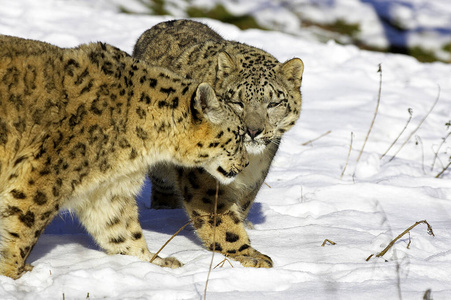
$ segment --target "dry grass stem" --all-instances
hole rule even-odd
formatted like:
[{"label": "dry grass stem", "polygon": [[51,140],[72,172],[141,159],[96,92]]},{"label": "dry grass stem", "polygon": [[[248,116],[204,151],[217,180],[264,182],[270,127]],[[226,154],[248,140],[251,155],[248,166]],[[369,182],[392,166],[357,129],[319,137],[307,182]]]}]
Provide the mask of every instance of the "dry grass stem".
[{"label": "dry grass stem", "polygon": [[325,239],[321,246],[323,247],[328,243],[332,245],[336,245],[336,243],[328,239]]},{"label": "dry grass stem", "polygon": [[451,159],[450,162],[449,161],[448,165],[445,166],[442,171],[438,173],[435,177],[438,178],[451,166]]},{"label": "dry grass stem", "polygon": [[219,267],[220,268],[222,268],[227,261],[232,268],[233,268],[233,266],[229,259],[226,256],[221,262],[217,264],[214,268],[215,269]]},{"label": "dry grass stem", "polygon": [[408,249],[410,249],[411,240],[411,236],[410,231],[408,232],[409,236],[409,241],[406,247]]},{"label": "dry grass stem", "polygon": [[154,260],[167,244],[177,235],[187,226],[192,222],[191,220],[185,224],[175,233],[167,240],[165,244],[161,247],[160,248],[154,255],[150,261],[152,263]]},{"label": "dry grass stem", "polygon": [[422,161],[422,168],[423,174],[426,174],[424,166],[424,149],[422,139],[418,136],[416,136],[416,145],[421,145]]},{"label": "dry grass stem", "polygon": [[214,206],[213,225],[213,240],[212,255],[208,273],[205,285],[204,294],[204,299],[206,300],[207,289],[210,275],[212,269],[215,251],[216,241],[216,234],[217,214],[217,206],[219,190],[219,183],[220,182],[216,181],[216,190]]},{"label": "dry grass stem", "polygon": [[366,260],[367,261],[369,261],[374,255],[375,254],[371,254]]},{"label": "dry grass stem", "polygon": [[[418,225],[423,223],[427,225],[427,230],[429,235],[435,236],[433,232],[432,228],[426,220],[422,220],[417,222],[408,228],[394,239],[388,244],[386,248],[383,249],[380,253],[375,255],[377,257],[381,257],[386,254],[391,247],[401,238],[406,234],[409,233],[409,240],[408,247],[409,247],[411,242],[410,239],[410,231],[415,227]],[[367,262],[372,256],[373,258],[374,254],[371,254],[366,260]]]},{"label": "dry grass stem", "polygon": [[[176,232],[168,239],[165,243],[154,255],[150,261],[150,262],[154,262],[153,261],[164,248],[173,238],[177,235],[187,226],[194,221],[192,219],[185,224]],[[194,218],[200,218],[207,217],[210,215],[204,214],[196,217]],[[216,212],[215,216],[219,215]]]},{"label": "dry grass stem", "polygon": [[400,147],[392,157],[389,161],[392,161],[401,150],[404,146],[410,139],[419,129],[423,123],[430,114],[436,105],[440,97],[440,86],[438,86],[438,94],[436,99],[428,112],[420,122],[418,125],[411,133]]},{"label": "dry grass stem", "polygon": [[409,117],[406,123],[406,124],[402,130],[393,142],[385,152],[381,155],[380,159],[382,159],[391,149],[397,142],[398,140],[404,132],[408,126],[412,118],[413,112],[414,111],[410,108],[408,109]]},{"label": "dry grass stem", "polygon": [[352,149],[353,139],[353,132],[351,132],[351,139],[348,153],[345,165],[340,177],[341,180],[342,178],[343,177],[345,172],[348,165],[349,160]]},{"label": "dry grass stem", "polygon": [[355,177],[356,169],[367,142],[370,134],[372,130],[374,123],[378,113],[378,109],[380,104],[381,95],[382,79],[382,71],[381,64],[379,64],[378,72],[380,73],[379,88],[378,94],[377,103],[373,118],[368,131],[361,149],[359,153],[358,157],[356,161],[356,164],[354,172],[353,177]]},{"label": "dry grass stem", "polygon": [[300,145],[305,146],[314,142],[315,141],[319,140],[321,138],[331,133],[331,130],[329,130],[318,137],[314,139],[308,141]]},{"label": "dry grass stem", "polygon": [[268,183],[264,182],[264,184],[270,188],[272,188]]},{"label": "dry grass stem", "polygon": [[429,290],[426,290],[423,296],[423,300],[433,300],[432,295],[431,296],[432,292],[431,289],[427,289]]},{"label": "dry grass stem", "polygon": [[433,171],[435,164],[436,161],[438,157],[438,154],[441,148],[445,143],[447,139],[451,134],[451,133],[450,131],[442,141],[437,149],[437,151],[435,153],[431,168],[431,171]]}]

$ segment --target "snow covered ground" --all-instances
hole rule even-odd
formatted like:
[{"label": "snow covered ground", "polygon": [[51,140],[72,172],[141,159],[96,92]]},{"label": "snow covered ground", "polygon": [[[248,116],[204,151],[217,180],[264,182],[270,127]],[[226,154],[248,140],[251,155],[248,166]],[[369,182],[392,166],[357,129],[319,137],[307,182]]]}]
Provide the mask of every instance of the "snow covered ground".
[{"label": "snow covered ground", "polygon": [[[275,265],[272,269],[246,269],[233,261],[211,271],[207,299],[400,299],[421,299],[426,290],[431,289],[433,299],[451,299],[451,171],[447,170],[438,180],[435,176],[449,163],[451,152],[451,137],[440,147],[443,140],[451,131],[446,125],[451,119],[451,65],[439,63],[423,64],[407,56],[360,51],[356,47],[338,45],[332,42],[322,44],[280,33],[254,30],[241,31],[232,26],[209,20],[204,20],[226,38],[238,40],[265,49],[282,61],[296,56],[302,58],[305,64],[303,88],[303,112],[297,125],[287,133],[266,182],[259,194],[249,217],[256,227],[249,232],[254,247],[273,258]],[[163,257],[173,255],[186,264],[183,268],[174,270],[163,268],[125,256],[109,256],[99,250],[73,217],[62,211],[41,237],[28,259],[35,269],[16,281],[0,276],[0,299],[200,299],[203,295],[211,254],[201,247],[192,230],[186,228],[162,250]],[[62,0],[0,0],[0,33],[42,40],[61,46],[68,47],[92,41],[104,41],[130,52],[138,36],[146,29],[168,18],[119,14],[106,1]],[[155,211],[147,209],[150,189],[146,186],[139,200],[142,224],[150,249],[155,252],[188,220],[182,210]],[[435,237],[428,234],[426,224],[420,224],[405,235],[381,258],[366,258],[382,251],[393,239],[414,223],[426,219],[434,231]],[[356,162],[373,118],[377,103],[380,75],[377,71],[380,63],[382,68],[382,89],[378,114],[360,160]],[[389,160],[426,115],[438,97],[438,102],[430,114],[394,159]],[[409,118],[409,107],[412,113],[412,120],[398,142],[384,158],[380,157],[401,132]],[[214,265],[222,262],[223,258],[219,253],[215,257]],[[329,131],[330,133],[311,143],[303,144]],[[326,238],[337,244],[320,246]],[[349,161],[346,165],[352,134],[353,138]]]},{"label": "snow covered ground", "polygon": [[[143,13],[151,13],[156,10],[146,4],[158,2],[166,12],[177,18],[184,18],[189,16],[189,9],[195,7],[205,11],[211,10],[221,4],[227,11],[236,16],[249,15],[255,18],[258,24],[266,28],[271,28],[305,38],[322,40],[333,39],[343,44],[356,44],[373,49],[386,49],[393,52],[409,53],[424,60],[430,58],[430,54],[443,61],[451,62],[451,3],[447,0],[275,0],[158,0],[110,0],[128,11]],[[340,25],[344,25],[341,30],[336,30]]]}]

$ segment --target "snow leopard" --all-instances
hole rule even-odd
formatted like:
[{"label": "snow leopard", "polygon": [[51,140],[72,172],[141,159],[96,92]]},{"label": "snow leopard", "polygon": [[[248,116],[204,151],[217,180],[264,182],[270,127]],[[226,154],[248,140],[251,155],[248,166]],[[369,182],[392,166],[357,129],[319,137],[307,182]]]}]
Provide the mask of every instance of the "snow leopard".
[{"label": "snow leopard", "polygon": [[[249,45],[234,41],[226,40],[205,24],[191,20],[172,20],[155,25],[140,36],[134,47],[133,56],[152,64],[168,68],[186,78],[204,81],[211,84],[218,98],[232,108],[243,120],[246,127],[245,146],[249,154],[250,163],[231,185],[220,185],[216,192],[216,180],[201,168],[182,168],[168,164],[160,164],[151,169],[149,174],[152,184],[151,207],[156,208],[173,208],[183,206],[191,219],[196,232],[207,249],[214,250],[240,262],[244,267],[272,267],[273,263],[271,258],[252,247],[245,228],[246,218],[250,208],[267,175],[272,161],[277,151],[283,134],[292,127],[299,118],[302,100],[300,90],[304,66],[302,59],[294,58],[282,63],[265,51]],[[212,213],[217,202],[218,222],[214,228]]]},{"label": "snow leopard", "polygon": [[223,184],[229,184],[249,162],[244,144],[245,127],[240,117],[228,106],[220,102],[209,84],[184,78],[164,68],[149,65],[110,45],[98,42],[65,49],[42,42],[7,36],[0,36],[0,274],[16,279],[32,267],[25,262],[42,231],[61,208],[71,209],[100,247],[110,254],[131,255],[158,265],[174,268],[182,265],[177,259],[160,257],[149,251],[138,219],[138,211],[135,197],[143,185],[148,168],[156,163],[167,162],[178,166],[203,168]]}]

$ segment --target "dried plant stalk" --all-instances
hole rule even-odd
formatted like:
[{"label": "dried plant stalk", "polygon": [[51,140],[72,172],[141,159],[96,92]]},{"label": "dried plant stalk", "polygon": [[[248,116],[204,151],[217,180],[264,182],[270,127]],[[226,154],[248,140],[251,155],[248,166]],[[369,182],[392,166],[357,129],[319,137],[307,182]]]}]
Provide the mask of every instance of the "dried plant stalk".
[{"label": "dried plant stalk", "polygon": [[[217,207],[219,188],[219,183],[217,180],[216,185],[216,192],[214,205],[213,224],[213,244],[212,255],[208,273],[205,285],[204,294],[204,299],[206,299],[207,288],[211,271],[212,269],[216,243],[216,233],[217,215],[218,215],[217,211]],[[154,255],[150,261],[152,263],[158,255],[171,240],[177,235],[187,226],[194,221],[192,219],[185,224],[165,242],[165,243]],[[226,260],[233,268],[233,266],[227,258],[226,258],[216,266],[215,267],[221,266],[221,267],[225,264]],[[205,215],[200,215],[202,216],[197,216],[200,217],[205,217]],[[63,293],[63,297],[64,299],[64,295]]]},{"label": "dried plant stalk", "polygon": [[328,239],[325,239],[321,246],[323,247],[327,244],[325,243],[328,243],[332,245],[336,245],[336,243]]},{"label": "dried plant stalk", "polygon": [[424,166],[424,150],[423,143],[421,137],[417,136],[416,137],[416,143],[417,145],[421,145],[422,161],[422,168],[423,174],[426,174]]},{"label": "dried plant stalk", "polygon": [[409,241],[406,247],[408,249],[410,249],[411,240],[411,236],[410,232],[408,232],[409,236]]},{"label": "dried plant stalk", "polygon": [[185,224],[175,233],[167,240],[165,244],[161,247],[160,248],[154,255],[150,261],[150,263],[152,263],[158,255],[169,242],[177,235],[187,226],[192,222],[191,220]]},{"label": "dried plant stalk", "polygon": [[348,165],[349,159],[351,154],[353,141],[353,132],[351,132],[351,139],[348,153],[345,165],[340,177],[341,180],[342,178],[343,177],[345,172]]},{"label": "dried plant stalk", "polygon": [[381,155],[380,159],[382,159],[391,149],[393,147],[404,132],[408,126],[412,118],[413,112],[412,114],[413,110],[410,108],[408,109],[409,115],[409,117],[406,123],[406,124],[402,130],[393,142],[385,152]]},{"label": "dried plant stalk", "polygon": [[431,293],[432,295],[432,290],[431,289],[427,289],[424,294],[423,296],[423,300],[433,300],[432,296]]},{"label": "dried plant stalk", "polygon": [[[386,254],[391,247],[402,237],[406,234],[409,233],[410,235],[410,231],[415,227],[418,225],[423,223],[427,225],[427,230],[429,235],[435,236],[433,232],[432,228],[429,223],[425,220],[423,220],[417,222],[408,228],[394,239],[387,245],[387,247],[382,250],[379,254],[375,255],[377,257],[381,257]],[[373,258],[374,254],[372,254],[365,260],[368,261],[372,256]],[[409,247],[410,245],[410,240],[408,245]]]},{"label": "dried plant stalk", "polygon": [[226,256],[221,262],[217,264],[214,268],[215,269],[219,267],[220,268],[222,268],[227,261],[232,268],[233,268],[233,266],[229,259]]},{"label": "dried plant stalk", "polygon": [[[382,71],[381,64],[379,64],[379,68],[377,72],[381,73],[380,74],[379,87],[377,102],[377,103],[373,118],[369,129],[365,139],[358,157],[356,161],[356,168],[359,161],[363,152],[368,139],[371,132],[376,118],[378,113],[378,109],[380,104],[381,95],[382,81]],[[354,174],[355,176],[355,172],[354,170]]]},{"label": "dried plant stalk", "polygon": [[313,143],[313,142],[318,140],[323,137],[331,133],[331,130],[329,130],[318,137],[314,139],[308,141],[300,145],[304,146],[309,145],[307,144]]},{"label": "dried plant stalk", "polygon": [[451,136],[451,132],[449,132],[442,141],[437,149],[436,153],[435,153],[431,168],[431,171],[433,171],[435,163],[438,157],[438,154],[441,148],[446,141],[449,136]]},{"label": "dried plant stalk", "polygon": [[445,166],[443,170],[434,177],[439,178],[451,165],[451,159],[450,157],[450,161],[447,166]]},{"label": "dried plant stalk", "polygon": [[374,255],[375,254],[371,254],[366,260],[367,261],[369,261]]},{"label": "dried plant stalk", "polygon": [[435,101],[428,112],[420,122],[418,125],[411,133],[400,147],[398,150],[392,157],[389,161],[389,162],[392,161],[401,150],[404,146],[410,139],[419,129],[423,123],[430,114],[436,105],[440,97],[440,86],[438,86],[438,93],[437,97]]}]

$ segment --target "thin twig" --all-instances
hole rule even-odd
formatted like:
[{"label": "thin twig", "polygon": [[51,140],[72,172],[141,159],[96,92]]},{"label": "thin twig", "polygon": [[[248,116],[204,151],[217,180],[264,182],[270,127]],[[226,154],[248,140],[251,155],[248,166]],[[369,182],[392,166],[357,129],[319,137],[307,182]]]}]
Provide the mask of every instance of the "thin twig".
[{"label": "thin twig", "polygon": [[443,139],[438,148],[436,152],[435,153],[431,168],[431,171],[433,171],[436,160],[437,160],[438,154],[441,148],[446,141],[447,139],[451,134],[451,132],[449,132]]},{"label": "thin twig", "polygon": [[423,296],[423,300],[433,300],[431,294],[432,294],[432,290],[431,289],[427,289],[424,294]]},{"label": "thin twig", "polygon": [[406,123],[406,124],[400,133],[389,147],[381,156],[380,159],[382,159],[391,149],[393,147],[404,132],[408,126],[412,118],[413,112],[412,114],[413,110],[410,108],[408,109],[409,117]]},{"label": "thin twig", "polygon": [[352,149],[353,139],[353,132],[351,132],[351,139],[348,153],[345,165],[340,177],[341,180],[345,172],[348,165],[349,160]]},{"label": "thin twig", "polygon": [[219,191],[219,183],[220,182],[216,181],[216,190],[214,206],[213,225],[213,240],[212,253],[211,260],[207,277],[205,285],[204,294],[204,300],[206,300],[207,289],[210,275],[212,269],[214,257],[214,255],[216,248],[216,234],[217,214],[217,206]]},{"label": "thin twig", "polygon": [[451,158],[450,156],[450,161],[447,166],[445,166],[443,170],[436,175],[435,178],[439,178],[451,165]]},{"label": "thin twig", "polygon": [[[423,223],[427,225],[427,230],[429,235],[435,236],[433,232],[432,228],[426,220],[422,220],[417,222],[408,228],[394,239],[388,244],[386,248],[383,249],[380,253],[375,256],[377,257],[381,257],[386,254],[391,247],[402,237],[406,234],[410,232],[412,229],[418,225]],[[366,260],[367,261],[375,254],[371,254]],[[410,246],[410,242],[408,245]]]},{"label": "thin twig", "polygon": [[432,111],[436,105],[440,97],[440,92],[441,90],[439,85],[438,88],[438,94],[436,99],[428,112],[420,122],[418,125],[411,133],[400,147],[398,150],[392,157],[389,161],[389,162],[392,161],[401,150],[404,146],[410,139],[419,129],[425,120],[429,115]]},{"label": "thin twig", "polygon": [[421,144],[422,160],[422,166],[423,174],[426,174],[424,166],[424,149],[422,139],[418,136],[416,136],[416,145]]},{"label": "thin twig", "polygon": [[[373,118],[369,129],[362,147],[358,157],[356,161],[356,170],[360,159],[363,152],[368,139],[371,132],[377,115],[381,97],[382,79],[382,71],[381,64],[379,64],[379,68],[377,72],[381,73],[380,74],[379,89],[378,94],[377,103]],[[354,170],[354,174],[355,176],[355,172]]]},{"label": "thin twig", "polygon": [[401,268],[401,264],[400,264],[398,259],[397,256],[396,251],[394,251],[394,255],[396,263],[396,279],[397,283],[396,285],[398,293],[398,299],[400,300],[404,299],[402,297],[401,278],[400,273]]},{"label": "thin twig", "polygon": [[410,249],[411,240],[411,236],[410,231],[408,232],[409,236],[409,241],[406,247],[408,249]]},{"label": "thin twig", "polygon": [[308,141],[300,145],[305,146],[316,141],[321,138],[331,133],[331,130],[330,130],[326,132],[314,139]]},{"label": "thin twig", "polygon": [[[151,263],[155,260],[158,255],[173,238],[177,235],[187,226],[194,221],[192,219],[185,224],[176,232],[168,239],[165,243],[154,255],[151,259],[150,261]],[[210,215],[206,215],[201,215],[194,217],[196,218],[200,218],[207,217]]]},{"label": "thin twig", "polygon": [[325,239],[321,246],[323,247],[327,244],[325,243],[328,243],[332,245],[336,245],[336,243],[328,239]]},{"label": "thin twig", "polygon": [[217,264],[214,268],[215,270],[218,267],[222,268],[224,266],[225,262],[228,262],[231,267],[233,268],[233,266],[229,259],[226,256],[221,262]]},{"label": "thin twig", "polygon": [[158,255],[169,242],[177,235],[187,226],[192,222],[191,220],[185,224],[175,233],[167,240],[165,244],[161,247],[160,248],[154,255],[150,261],[151,264],[155,259],[156,259]]}]

